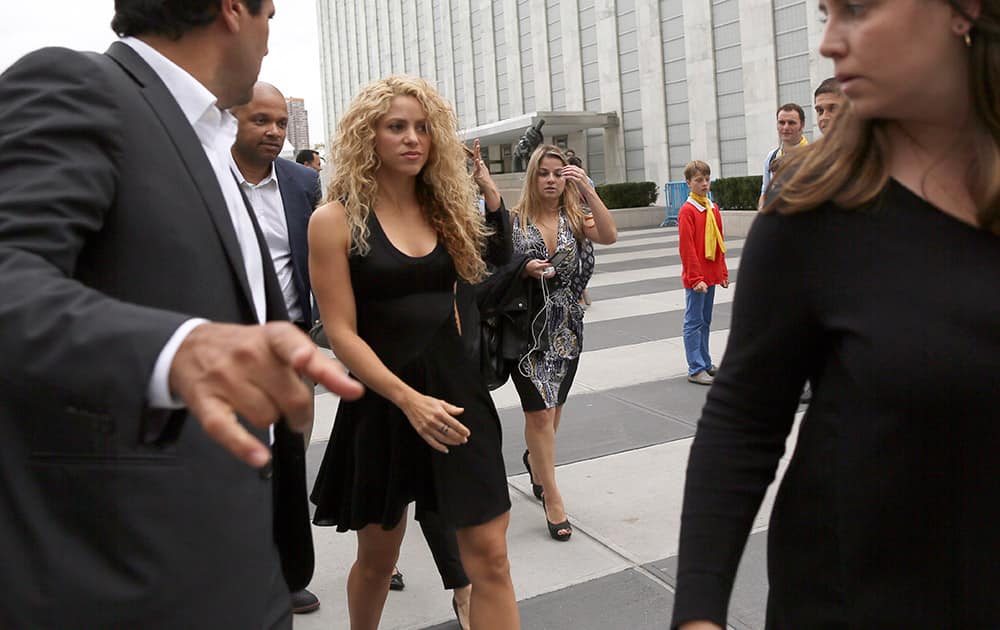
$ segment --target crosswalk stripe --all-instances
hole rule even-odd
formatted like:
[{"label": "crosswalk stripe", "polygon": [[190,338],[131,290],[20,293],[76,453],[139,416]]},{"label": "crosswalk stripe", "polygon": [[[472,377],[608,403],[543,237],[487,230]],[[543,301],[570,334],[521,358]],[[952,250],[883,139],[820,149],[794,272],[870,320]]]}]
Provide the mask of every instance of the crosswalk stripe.
[{"label": "crosswalk stripe", "polygon": [[[655,293],[650,293],[633,296],[595,301],[588,310],[585,317],[585,324],[653,314],[666,313],[685,309],[686,301],[686,289],[680,289]],[[714,304],[728,303],[732,301],[733,291],[716,290]],[[731,290],[735,283],[730,285]]]},{"label": "crosswalk stripe", "polygon": [[[652,267],[623,271],[601,272],[599,264],[589,284],[589,287],[597,287],[649,280],[673,278],[680,277],[682,269],[682,265],[674,265],[659,267]],[[735,278],[735,273],[739,266],[740,256],[726,259],[729,276]]]},{"label": "crosswalk stripe", "polygon": [[[660,257],[665,256],[679,256],[678,245],[675,243],[672,245],[661,247],[654,247],[631,252],[599,254],[596,258],[598,268],[603,264]],[[742,248],[745,239],[735,239],[726,243],[728,249],[731,251]]]}]

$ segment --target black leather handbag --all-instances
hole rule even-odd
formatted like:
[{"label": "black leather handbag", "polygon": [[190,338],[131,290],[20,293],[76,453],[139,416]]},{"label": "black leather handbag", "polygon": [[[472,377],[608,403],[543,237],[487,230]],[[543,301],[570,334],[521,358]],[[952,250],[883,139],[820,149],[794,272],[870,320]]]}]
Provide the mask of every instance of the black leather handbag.
[{"label": "black leather handbag", "polygon": [[503,330],[502,321],[503,315],[495,314],[489,317],[481,317],[480,328],[480,371],[483,379],[489,389],[494,390],[505,384],[510,376],[509,365],[501,354]]}]

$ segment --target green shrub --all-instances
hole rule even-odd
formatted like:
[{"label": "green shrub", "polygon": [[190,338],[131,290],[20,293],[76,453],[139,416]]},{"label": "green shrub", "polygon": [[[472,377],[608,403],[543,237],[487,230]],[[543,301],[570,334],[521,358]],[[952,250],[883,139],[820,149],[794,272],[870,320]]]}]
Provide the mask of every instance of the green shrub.
[{"label": "green shrub", "polygon": [[718,179],[712,182],[711,189],[713,200],[719,205],[720,209],[731,210],[756,210],[759,198],[762,181],[762,176],[754,176],[732,177]]},{"label": "green shrub", "polygon": [[596,190],[602,200],[609,209],[640,207],[648,206],[654,203],[658,195],[658,185],[653,182],[626,182],[597,186]]}]

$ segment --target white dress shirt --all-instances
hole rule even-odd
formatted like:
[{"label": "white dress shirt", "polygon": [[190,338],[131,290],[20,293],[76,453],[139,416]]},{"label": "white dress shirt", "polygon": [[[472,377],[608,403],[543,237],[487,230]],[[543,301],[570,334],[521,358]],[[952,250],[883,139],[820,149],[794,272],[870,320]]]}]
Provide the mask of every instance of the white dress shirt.
[{"label": "white dress shirt", "polygon": [[[126,37],[119,40],[133,49],[159,77],[177,103],[195,132],[210,163],[222,191],[241,251],[258,321],[265,322],[266,305],[262,257],[252,222],[229,167],[230,149],[236,137],[237,122],[231,114],[218,108],[216,97],[193,76],[144,42],[133,37]],[[150,406],[156,408],[182,408],[184,404],[169,391],[169,372],[176,351],[191,330],[206,320],[192,319],[183,323],[173,334],[158,356],[148,387],[147,396]]]},{"label": "white dress shirt", "polygon": [[310,324],[309,317],[303,315],[298,299],[298,295],[294,281],[294,273],[287,221],[274,164],[266,177],[256,184],[248,182],[230,153],[230,166],[250,204],[256,216],[270,253],[289,317],[293,321],[304,321]]}]

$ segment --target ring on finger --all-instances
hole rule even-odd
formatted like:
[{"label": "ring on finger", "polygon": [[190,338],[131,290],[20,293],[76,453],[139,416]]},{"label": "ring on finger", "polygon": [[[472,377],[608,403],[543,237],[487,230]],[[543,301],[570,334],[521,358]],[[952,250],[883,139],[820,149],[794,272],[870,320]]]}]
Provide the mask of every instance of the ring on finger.
[{"label": "ring on finger", "polygon": [[442,424],[439,430],[445,436],[448,432],[449,428],[446,424]]}]

